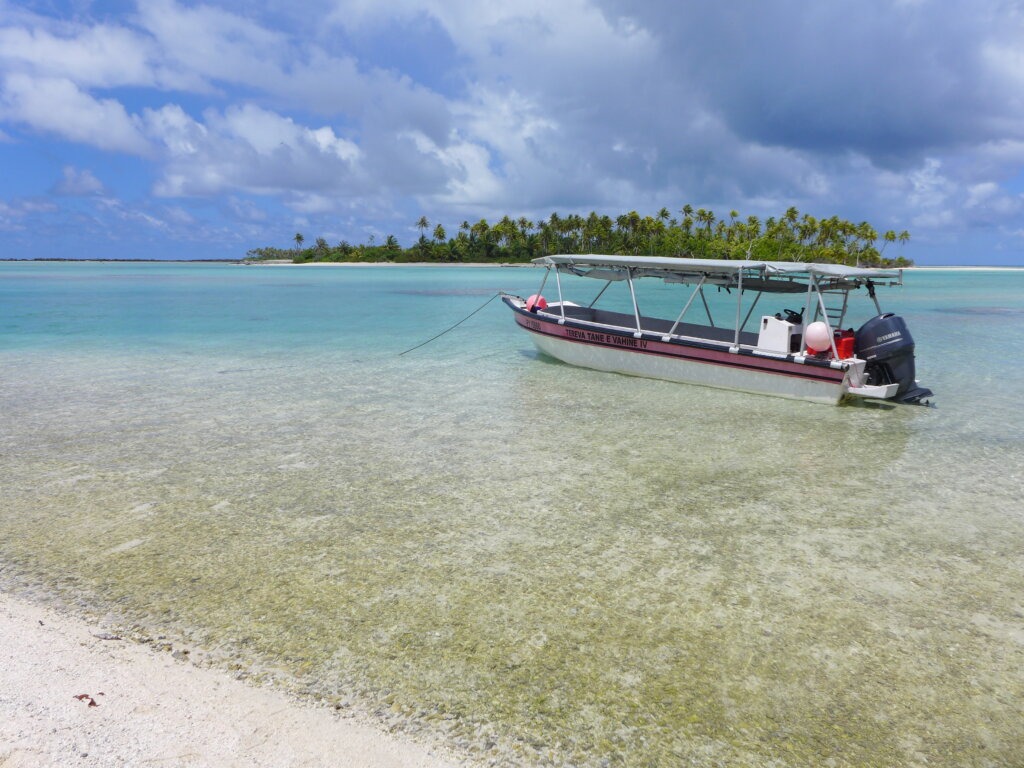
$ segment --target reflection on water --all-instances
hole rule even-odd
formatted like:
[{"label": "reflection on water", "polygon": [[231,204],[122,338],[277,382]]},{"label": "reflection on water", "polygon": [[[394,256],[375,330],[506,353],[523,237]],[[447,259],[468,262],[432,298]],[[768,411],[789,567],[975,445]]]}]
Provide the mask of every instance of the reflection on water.
[{"label": "reflection on water", "polygon": [[10,587],[50,596],[206,651],[204,658],[458,746],[482,762],[596,765],[926,765],[1008,765],[1024,751],[1024,610],[1018,581],[1024,559],[1024,526],[1018,500],[1024,456],[1019,417],[954,397],[956,376],[931,367],[928,384],[944,384],[940,408],[834,408],[593,372],[541,362],[498,310],[480,322],[494,332],[480,342],[472,329],[409,357],[375,355],[356,362],[345,348],[304,355],[4,353],[0,437],[0,580]]}]

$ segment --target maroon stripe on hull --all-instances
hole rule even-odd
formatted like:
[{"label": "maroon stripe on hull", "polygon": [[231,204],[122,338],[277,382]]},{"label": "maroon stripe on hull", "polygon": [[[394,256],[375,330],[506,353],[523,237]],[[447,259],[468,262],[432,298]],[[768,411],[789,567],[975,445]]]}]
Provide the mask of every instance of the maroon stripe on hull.
[{"label": "maroon stripe on hull", "polygon": [[710,349],[678,343],[669,343],[647,339],[636,339],[630,334],[617,334],[613,332],[572,327],[515,311],[515,322],[528,332],[562,339],[576,344],[589,345],[634,352],[639,354],[659,356],[766,373],[771,373],[811,380],[837,384],[842,382],[846,371],[797,363],[786,360],[733,353],[723,350]]}]

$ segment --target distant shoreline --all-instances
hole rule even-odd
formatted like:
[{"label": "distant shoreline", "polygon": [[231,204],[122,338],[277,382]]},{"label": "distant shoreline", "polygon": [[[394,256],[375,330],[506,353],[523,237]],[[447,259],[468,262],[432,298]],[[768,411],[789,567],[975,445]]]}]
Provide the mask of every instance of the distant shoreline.
[{"label": "distant shoreline", "polygon": [[922,266],[906,267],[902,269],[917,271],[1024,271],[1024,266],[1007,266]]},{"label": "distant shoreline", "polygon": [[220,263],[225,264],[242,263],[242,259],[119,259],[85,258],[80,259],[64,258],[0,258],[0,262],[40,263]]},{"label": "distant shoreline", "polygon": [[[34,259],[0,258],[0,262],[19,263],[134,263],[157,264],[233,264],[241,266],[304,267],[350,267],[361,268],[384,267],[439,267],[443,268],[464,267],[482,268],[487,267],[530,267],[535,266],[530,262],[338,262],[311,262],[297,263],[287,260],[248,261],[244,259],[56,259]],[[1024,265],[916,265],[914,266],[894,268],[911,271],[1024,271]]]},{"label": "distant shoreline", "polygon": [[384,267],[439,267],[443,268],[464,267],[482,268],[501,267],[531,267],[536,266],[530,262],[397,262],[313,262],[297,263],[286,261],[268,260],[270,261],[239,262],[245,266],[301,267],[348,267],[361,268]]},{"label": "distant shoreline", "polygon": [[205,263],[216,264],[230,264],[242,266],[333,267],[517,267],[533,267],[531,262],[368,262],[312,262],[298,263],[288,260],[273,260],[249,261],[242,259],[23,259],[7,258],[0,261],[12,263],[100,263],[197,264]]}]

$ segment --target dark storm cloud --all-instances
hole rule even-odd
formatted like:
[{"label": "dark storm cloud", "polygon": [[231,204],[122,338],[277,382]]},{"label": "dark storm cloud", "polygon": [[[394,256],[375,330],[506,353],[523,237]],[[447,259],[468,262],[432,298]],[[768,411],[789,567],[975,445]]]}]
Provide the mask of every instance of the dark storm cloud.
[{"label": "dark storm cloud", "polygon": [[825,153],[858,152],[883,165],[899,165],[919,160],[924,153],[1024,134],[1020,99],[1006,99],[1007,90],[1020,75],[1000,65],[1002,57],[1023,45],[1020,2],[853,2],[846,0],[825,3],[781,2],[649,2],[639,5],[607,0],[601,4],[608,14],[631,15],[657,39],[665,68],[686,80],[707,108],[714,111],[741,140]]}]

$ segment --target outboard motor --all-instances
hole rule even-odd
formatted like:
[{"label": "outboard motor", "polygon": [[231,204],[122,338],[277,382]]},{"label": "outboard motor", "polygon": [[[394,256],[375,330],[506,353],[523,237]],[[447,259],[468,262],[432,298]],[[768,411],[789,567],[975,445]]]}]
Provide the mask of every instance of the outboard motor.
[{"label": "outboard motor", "polygon": [[869,384],[878,385],[898,383],[899,387],[893,399],[903,403],[917,403],[924,398],[934,396],[931,390],[918,386],[915,379],[914,342],[903,319],[892,313],[886,313],[875,317],[865,323],[855,334],[855,356],[868,361],[865,370]]}]

